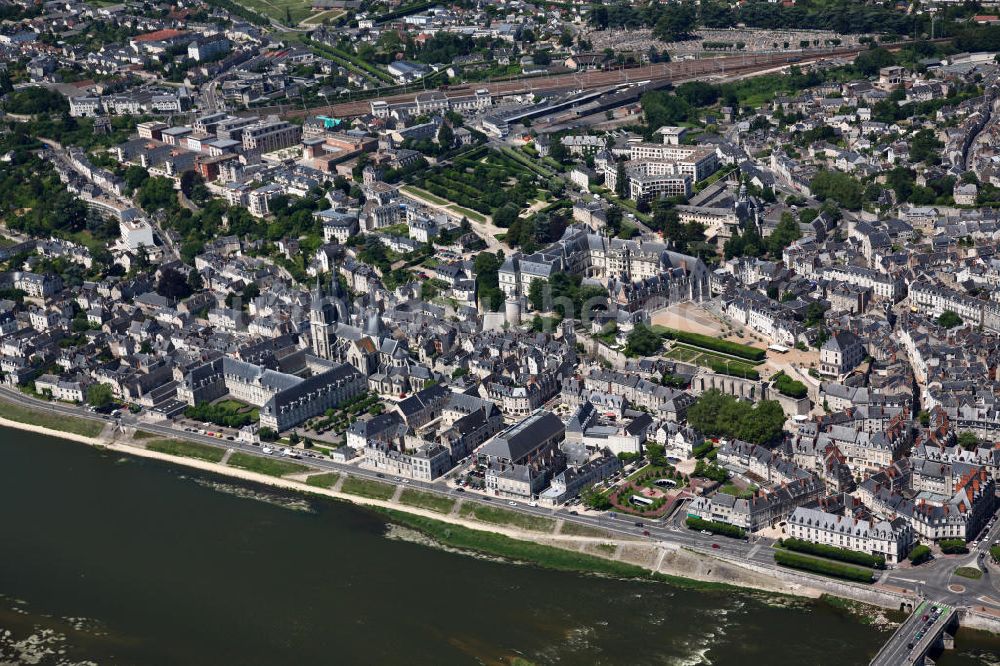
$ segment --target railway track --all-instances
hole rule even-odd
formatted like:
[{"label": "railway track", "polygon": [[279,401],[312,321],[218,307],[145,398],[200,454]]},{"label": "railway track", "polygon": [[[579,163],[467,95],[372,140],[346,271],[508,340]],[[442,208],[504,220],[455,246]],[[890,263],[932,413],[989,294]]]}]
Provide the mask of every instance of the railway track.
[{"label": "railway track", "polygon": [[[467,93],[484,88],[496,95],[536,92],[545,93],[573,90],[589,90],[642,81],[663,85],[672,82],[712,76],[755,72],[792,64],[813,62],[828,58],[856,56],[863,48],[840,48],[811,52],[807,54],[746,54],[739,56],[659,63],[612,70],[567,73],[534,77],[516,78],[451,86],[446,91],[451,95]],[[366,99],[305,108],[289,104],[258,108],[251,111],[258,115],[276,114],[286,118],[317,114],[339,117],[353,117],[365,114],[370,110],[370,100]],[[411,101],[425,90],[391,95],[379,98],[391,103]]]},{"label": "railway track", "polygon": [[[819,49],[805,53],[750,54],[650,64],[602,71],[578,72],[531,77],[512,77],[485,82],[461,84],[448,87],[447,92],[452,95],[466,93],[485,88],[495,95],[527,93],[550,93],[573,90],[590,90],[643,81],[651,83],[654,87],[709,77],[752,73],[795,64],[805,64],[831,58],[852,58],[869,47],[863,46]],[[382,97],[303,108],[292,104],[263,107],[250,111],[256,115],[276,114],[286,118],[317,114],[346,118],[362,115],[370,111],[370,99],[380,99],[392,103],[411,101],[428,90],[393,94]],[[884,46],[892,52],[907,46],[908,41]],[[940,42],[949,40],[940,38],[932,41]]]}]

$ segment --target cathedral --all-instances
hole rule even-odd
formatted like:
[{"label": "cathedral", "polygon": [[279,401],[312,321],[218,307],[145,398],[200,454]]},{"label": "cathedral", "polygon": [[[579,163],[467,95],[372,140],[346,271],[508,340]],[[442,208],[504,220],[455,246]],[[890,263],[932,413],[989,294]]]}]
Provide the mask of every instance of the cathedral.
[{"label": "cathedral", "polygon": [[318,279],[311,294],[310,315],[310,344],[314,354],[321,358],[347,363],[366,376],[370,390],[383,394],[401,394],[421,389],[437,378],[433,374],[414,360],[405,342],[393,338],[385,326],[376,304],[366,305],[362,298],[352,303],[349,296],[335,276],[325,291]]},{"label": "cathedral", "polygon": [[325,294],[318,277],[310,298],[310,343],[314,353],[321,358],[336,360],[343,360],[351,343],[360,341],[365,338],[370,338],[377,344],[387,334],[377,307],[373,305],[366,308],[360,300],[353,303],[335,275]]}]

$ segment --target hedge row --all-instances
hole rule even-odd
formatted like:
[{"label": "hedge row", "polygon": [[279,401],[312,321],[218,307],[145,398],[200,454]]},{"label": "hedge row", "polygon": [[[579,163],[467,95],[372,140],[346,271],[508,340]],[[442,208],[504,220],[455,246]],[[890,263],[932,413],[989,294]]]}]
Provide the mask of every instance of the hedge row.
[{"label": "hedge row", "polygon": [[780,540],[779,544],[790,550],[815,555],[872,568],[885,568],[885,557],[877,556],[866,553],[792,538]]},{"label": "hedge row", "polygon": [[713,441],[707,440],[700,445],[692,449],[692,456],[699,459],[705,457],[714,447]]},{"label": "hedge row", "polygon": [[710,369],[717,373],[752,380],[759,380],[760,376],[758,371],[746,364],[739,362],[732,362],[728,363],[714,359],[709,360]]},{"label": "hedge row", "polygon": [[786,551],[776,551],[774,554],[775,560],[779,565],[863,583],[871,583],[873,579],[873,572],[868,569],[813,558],[808,556]]},{"label": "hedge row", "polygon": [[745,532],[742,528],[728,524],[705,520],[695,516],[687,516],[686,523],[689,528],[695,530],[706,530],[710,532],[724,536],[736,538],[745,538]]},{"label": "hedge row", "polygon": [[662,335],[670,339],[711,350],[758,362],[763,361],[766,357],[766,352],[760,349],[700,334],[671,329],[667,329]]},{"label": "hedge row", "polygon": [[932,555],[930,548],[923,544],[918,544],[910,551],[909,558],[912,564],[917,565],[929,560]]},{"label": "hedge row", "polygon": [[945,539],[937,542],[943,553],[948,554],[965,554],[969,552],[968,548],[964,539]]},{"label": "hedge row", "polygon": [[793,398],[800,399],[807,396],[807,388],[805,384],[800,381],[791,378],[782,371],[773,378],[774,384],[778,391],[782,394]]}]

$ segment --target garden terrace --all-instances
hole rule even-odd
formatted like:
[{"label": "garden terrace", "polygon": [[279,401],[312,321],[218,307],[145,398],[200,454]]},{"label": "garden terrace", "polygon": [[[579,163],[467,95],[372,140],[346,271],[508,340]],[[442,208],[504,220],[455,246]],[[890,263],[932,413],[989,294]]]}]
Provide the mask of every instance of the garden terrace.
[{"label": "garden terrace", "polygon": [[492,215],[507,203],[522,209],[539,196],[540,170],[531,169],[524,163],[504,153],[479,148],[454,158],[451,165],[435,167],[422,172],[413,180],[413,184],[439,198],[485,215]]}]

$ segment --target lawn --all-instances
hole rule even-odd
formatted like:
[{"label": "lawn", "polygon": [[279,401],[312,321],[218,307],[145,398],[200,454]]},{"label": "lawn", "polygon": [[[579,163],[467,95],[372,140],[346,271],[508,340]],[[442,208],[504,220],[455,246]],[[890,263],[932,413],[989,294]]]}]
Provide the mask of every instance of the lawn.
[{"label": "lawn", "polygon": [[301,22],[304,25],[319,25],[325,20],[334,21],[346,12],[345,10],[333,9],[314,14]]},{"label": "lawn", "polygon": [[171,455],[194,458],[215,463],[221,462],[225,454],[225,449],[204,444],[179,440],[156,440],[146,444],[145,449]]},{"label": "lawn", "polygon": [[409,488],[406,488],[401,495],[399,501],[403,504],[416,507],[423,508],[445,514],[449,513],[454,508],[454,499],[442,496],[438,494],[425,492]]},{"label": "lawn", "polygon": [[748,499],[753,497],[758,487],[752,485],[746,489],[742,489],[733,484],[725,484],[719,491],[719,492],[737,497],[743,499]]},{"label": "lawn", "polygon": [[410,185],[403,185],[400,190],[413,196],[418,197],[435,205],[445,207],[450,210],[471,220],[482,223],[486,222],[487,218],[483,215],[468,208],[460,206],[432,193],[420,188]]},{"label": "lawn", "polygon": [[0,400],[0,417],[23,423],[44,427],[88,437],[97,437],[105,426],[102,422],[70,417],[63,415],[52,414],[44,411],[31,409],[18,404],[9,403]]},{"label": "lawn", "polygon": [[523,529],[544,532],[551,532],[555,526],[555,520],[521,513],[475,503],[470,503],[461,507],[460,515],[467,518],[473,518],[480,521],[500,525],[506,525]]},{"label": "lawn", "polygon": [[309,476],[306,481],[307,485],[323,488],[332,488],[336,483],[340,475],[337,473],[323,473]]},{"label": "lawn", "polygon": [[311,4],[308,0],[235,0],[236,4],[243,6],[263,15],[273,18],[282,23],[287,23],[287,17],[291,17],[291,25],[295,25],[312,15]]},{"label": "lawn", "polygon": [[686,363],[693,364],[708,368],[720,373],[748,377],[755,379],[759,378],[759,372],[754,368],[755,363],[718,353],[688,346],[680,343],[674,342],[669,350],[663,353],[664,357]]},{"label": "lawn", "polygon": [[133,440],[138,441],[152,438],[157,437],[157,435],[146,431],[136,430],[132,437]]},{"label": "lawn", "polygon": [[453,204],[448,207],[454,211],[466,217],[471,220],[482,223],[486,222],[487,218],[479,213],[455,204]]},{"label": "lawn", "polygon": [[757,364],[763,362],[766,358],[766,351],[758,348],[728,341],[717,337],[673,329],[660,325],[652,325],[651,329],[665,338],[674,341],[675,346],[682,345],[706,353],[710,352],[716,356],[735,358],[747,363]]},{"label": "lawn", "polygon": [[595,528],[589,526],[567,521],[563,525],[560,531],[560,535],[588,537],[603,538],[609,538],[613,535],[606,530]]},{"label": "lawn", "polygon": [[305,465],[284,460],[260,457],[239,452],[235,452],[228,461],[229,466],[244,469],[250,471],[277,477],[308,471],[310,468]]},{"label": "lawn", "polygon": [[689,348],[683,347],[675,347],[663,353],[663,356],[679,361],[687,363],[692,363],[701,356],[700,352],[695,351]]},{"label": "lawn", "polygon": [[977,580],[982,577],[983,573],[980,569],[973,567],[959,567],[954,572],[955,575],[970,579]]},{"label": "lawn", "polygon": [[348,476],[345,480],[341,488],[341,492],[379,500],[389,500],[393,495],[395,491],[395,487],[382,483],[366,479]]},{"label": "lawn", "polygon": [[545,178],[551,178],[555,175],[553,171],[546,167],[541,165],[537,159],[533,159],[520,152],[508,147],[501,147],[500,151],[520,164],[535,172],[539,175]]},{"label": "lawn", "polygon": [[443,206],[449,205],[451,202],[419,188],[409,185],[405,185],[400,188],[404,193],[408,193],[426,200],[436,205]]}]

